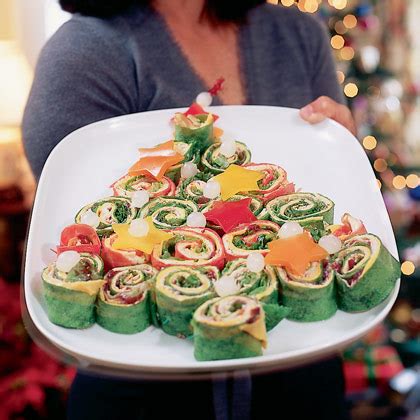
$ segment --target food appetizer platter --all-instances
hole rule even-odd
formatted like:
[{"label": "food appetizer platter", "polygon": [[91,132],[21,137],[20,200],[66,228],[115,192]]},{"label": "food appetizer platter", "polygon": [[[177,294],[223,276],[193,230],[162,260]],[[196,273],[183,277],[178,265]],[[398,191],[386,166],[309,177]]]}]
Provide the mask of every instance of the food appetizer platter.
[{"label": "food appetizer platter", "polygon": [[[203,108],[194,103],[189,109],[155,111],[111,119],[87,126],[69,135],[52,151],[40,179],[27,244],[24,291],[28,313],[37,331],[55,347],[84,363],[151,373],[190,373],[242,369],[285,368],[337,351],[368,331],[385,317],[398,294],[400,269],[393,233],[373,172],[356,138],[332,120],[315,127],[300,122],[296,110],[275,107],[237,106]],[[65,174],[60,169],[65,162],[72,162]]]}]

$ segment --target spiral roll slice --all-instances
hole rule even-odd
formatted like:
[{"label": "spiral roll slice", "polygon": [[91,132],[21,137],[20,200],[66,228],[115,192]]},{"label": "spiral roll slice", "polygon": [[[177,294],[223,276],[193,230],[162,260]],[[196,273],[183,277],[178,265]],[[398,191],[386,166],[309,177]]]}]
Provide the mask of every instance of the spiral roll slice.
[{"label": "spiral roll slice", "polygon": [[366,311],[376,306],[388,297],[400,275],[400,264],[389,252],[383,245],[379,238],[372,234],[364,234],[352,237],[344,242],[342,250],[335,256],[333,267],[336,272],[336,277],[338,304],[339,309],[348,312]]},{"label": "spiral roll slice", "polygon": [[192,153],[202,153],[213,143],[213,124],[214,120],[212,114],[208,114],[190,115],[186,116],[181,113],[176,113],[174,118],[175,130],[175,140],[184,142],[192,145]]},{"label": "spiral roll slice", "polygon": [[200,208],[210,202],[209,198],[204,197],[203,192],[206,183],[212,176],[211,174],[202,172],[200,172],[191,178],[181,179],[176,191],[177,196],[179,196],[187,200],[190,200],[196,203]]},{"label": "spiral roll slice", "polygon": [[115,196],[119,196],[131,198],[136,191],[147,191],[151,198],[162,196],[173,196],[175,193],[175,185],[172,180],[167,177],[163,177],[161,181],[159,181],[148,175],[138,175],[134,176],[130,175],[126,175],[115,182],[112,186]]},{"label": "spiral roll slice", "polygon": [[277,277],[274,268],[270,266],[266,266],[262,272],[258,273],[251,272],[247,267],[247,260],[240,258],[228,262],[223,270],[222,274],[230,276],[234,278],[236,282],[240,287],[238,294],[242,294],[255,297],[257,300],[268,303],[278,303],[278,286]]},{"label": "spiral roll slice", "polygon": [[198,211],[197,205],[192,201],[174,197],[158,197],[151,200],[145,205],[141,209],[139,213],[139,218],[144,218],[151,216],[156,227],[160,229],[172,229],[185,225],[189,214]]},{"label": "spiral roll slice", "polygon": [[[281,225],[289,221],[296,221],[303,227],[309,229],[315,238],[313,239],[319,239],[318,236],[322,234],[325,224],[332,224],[334,216],[334,204],[329,198],[325,197],[320,194],[303,192],[290,194],[278,197],[266,203],[266,208],[271,220]],[[315,231],[312,233],[311,229]]]},{"label": "spiral roll slice", "polygon": [[334,315],[337,309],[335,294],[334,273],[332,268],[328,262],[313,262],[303,276],[297,276],[279,267],[276,268],[278,273],[281,286],[282,303],[291,310],[286,317],[291,320],[306,322],[318,321],[327,319]]},{"label": "spiral roll slice", "polygon": [[123,197],[108,197],[96,201],[85,206],[75,215],[75,223],[82,223],[82,216],[89,211],[91,211],[97,215],[99,219],[99,223],[96,230],[99,237],[107,236],[113,233],[112,224],[129,223],[135,218],[137,211],[131,204],[130,199]]},{"label": "spiral roll slice", "polygon": [[265,314],[266,329],[269,331],[277,325],[286,316],[289,311],[286,307],[279,305],[278,281],[276,273],[274,268],[270,266],[266,266],[260,273],[251,272],[247,267],[247,259],[237,259],[227,263],[222,273],[223,274],[234,278],[236,282],[240,287],[238,294],[242,294],[257,298],[262,304]]},{"label": "spiral roll slice", "polygon": [[264,173],[264,178],[258,181],[259,190],[252,192],[260,196],[265,203],[266,202],[276,197],[294,192],[294,185],[288,181],[286,171],[280,166],[268,163],[258,163],[260,164],[252,163],[245,165],[246,169],[258,171]]},{"label": "spiral roll slice", "polygon": [[219,269],[223,268],[225,259],[223,245],[221,239],[217,233],[210,229],[204,228],[178,228],[171,231],[174,235],[172,238],[166,241],[159,246],[155,246],[152,255],[152,265],[159,269],[170,266],[187,266],[196,267],[210,265],[220,268]]},{"label": "spiral roll slice", "polygon": [[158,317],[162,328],[167,334],[183,337],[187,337],[192,335],[192,328],[190,324],[194,311],[203,303],[215,296],[213,282],[219,278],[219,271],[216,267],[210,266],[197,267],[181,266],[168,267],[160,271],[156,279],[155,289]]},{"label": "spiral roll slice", "polygon": [[129,334],[140,332],[147,328],[150,324],[150,305],[149,290],[152,286],[152,282],[158,271],[150,265],[146,264],[141,264],[132,266],[116,268],[108,272],[104,278],[105,282],[99,292],[97,306],[97,323],[107,330],[118,333]]},{"label": "spiral roll slice", "polygon": [[214,174],[218,174],[224,172],[228,168],[230,164],[235,164],[241,166],[249,163],[251,159],[251,152],[244,143],[236,141],[235,143],[236,147],[236,151],[232,156],[228,157],[224,156],[220,151],[221,144],[220,142],[212,144],[204,153],[201,159],[201,163],[204,169],[209,171]]},{"label": "spiral roll slice", "polygon": [[68,272],[60,271],[54,262],[44,269],[42,275],[43,293],[46,304],[48,316],[51,322],[69,328],[75,328],[80,329],[89,327],[95,322],[95,303],[98,292],[103,283],[103,263],[101,258],[97,255],[85,253],[81,253],[80,261]]},{"label": "spiral roll slice", "polygon": [[194,150],[193,144],[181,141],[174,141],[174,150],[184,156],[183,161],[169,168],[165,175],[176,183],[178,183],[180,176],[182,165],[187,162],[191,162],[197,164],[197,166],[200,161],[200,155],[199,151]]},{"label": "spiral roll slice", "polygon": [[251,357],[262,355],[262,349],[266,347],[267,341],[264,310],[261,305],[256,299],[245,296],[229,296],[210,300],[201,305],[194,313],[192,324],[194,332],[194,354],[196,359],[200,361],[217,360]]},{"label": "spiral roll slice", "polygon": [[245,258],[252,253],[259,253],[266,255],[268,251],[268,243],[277,238],[278,233],[280,228],[277,224],[270,221],[260,220],[246,224],[242,224],[222,237],[227,259],[230,260],[238,258]]}]

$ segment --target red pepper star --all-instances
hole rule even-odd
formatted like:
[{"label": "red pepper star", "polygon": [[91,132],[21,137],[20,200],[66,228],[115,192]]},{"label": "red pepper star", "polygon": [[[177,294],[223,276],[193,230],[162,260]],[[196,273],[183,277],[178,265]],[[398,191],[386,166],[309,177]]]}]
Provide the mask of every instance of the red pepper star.
[{"label": "red pepper star", "polygon": [[209,211],[204,213],[207,220],[211,221],[221,227],[226,233],[236,227],[240,224],[253,222],[257,219],[250,209],[251,197],[236,201],[225,201],[227,202],[219,201],[215,202],[213,208]]}]

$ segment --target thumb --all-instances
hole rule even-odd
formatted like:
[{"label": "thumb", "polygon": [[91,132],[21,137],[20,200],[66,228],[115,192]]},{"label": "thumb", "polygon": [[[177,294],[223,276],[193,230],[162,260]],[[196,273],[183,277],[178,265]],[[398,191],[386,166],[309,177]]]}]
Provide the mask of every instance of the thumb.
[{"label": "thumb", "polygon": [[313,103],[311,103],[300,109],[300,114],[301,118],[308,122],[312,124],[316,124],[326,119],[326,115],[322,113],[317,110]]}]

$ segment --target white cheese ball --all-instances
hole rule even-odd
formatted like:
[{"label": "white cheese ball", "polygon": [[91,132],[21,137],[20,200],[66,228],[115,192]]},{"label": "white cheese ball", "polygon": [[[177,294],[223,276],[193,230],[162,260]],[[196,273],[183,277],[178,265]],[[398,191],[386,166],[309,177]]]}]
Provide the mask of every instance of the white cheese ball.
[{"label": "white cheese ball", "polygon": [[248,270],[254,273],[259,273],[264,270],[265,266],[265,262],[264,257],[261,253],[250,253],[252,254],[248,255],[246,263]]},{"label": "white cheese ball", "polygon": [[303,229],[299,223],[294,221],[289,221],[291,222],[287,222],[282,225],[279,231],[279,238],[284,239],[298,235],[303,233]]},{"label": "white cheese ball", "polygon": [[75,251],[71,250],[69,251],[65,251],[60,254],[57,258],[56,264],[56,268],[60,271],[66,272],[67,273],[76,265],[77,265],[81,258],[80,254]]},{"label": "white cheese ball", "polygon": [[202,92],[198,94],[196,98],[196,103],[202,106],[203,107],[207,107],[211,105],[213,99],[211,94],[208,92]]},{"label": "white cheese ball", "polygon": [[209,180],[206,184],[203,189],[203,196],[210,199],[214,199],[218,197],[221,193],[221,189],[220,185],[217,181]]},{"label": "white cheese ball", "polygon": [[132,196],[132,205],[136,208],[140,208],[142,207],[149,202],[150,198],[150,195],[148,191],[144,190],[138,190],[140,191],[135,191]]},{"label": "white cheese ball", "polygon": [[319,240],[318,245],[325,249],[329,254],[334,254],[340,251],[342,247],[342,241],[337,237],[331,234],[324,236]]},{"label": "white cheese ball", "polygon": [[236,152],[236,142],[233,140],[225,140],[221,145],[219,150],[222,155],[228,158],[232,157]]},{"label": "white cheese ball", "polygon": [[134,236],[135,237],[143,237],[147,235],[149,231],[149,226],[146,220],[142,219],[134,219],[130,224],[128,231],[130,235]]},{"label": "white cheese ball", "polygon": [[94,228],[95,228],[99,225],[100,221],[98,215],[91,210],[90,209],[83,214],[82,213],[80,220],[82,224],[86,224]]},{"label": "white cheese ball", "polygon": [[192,162],[187,162],[183,164],[181,168],[181,177],[184,178],[189,178],[194,176],[199,172],[196,164]]},{"label": "white cheese ball", "polygon": [[220,139],[221,143],[233,141],[235,141],[235,140],[234,136],[226,131],[224,131],[221,138]]},{"label": "white cheese ball", "polygon": [[206,218],[204,214],[200,212],[193,212],[187,216],[187,218],[186,222],[188,227],[195,227],[199,228],[207,226],[206,225]]},{"label": "white cheese ball", "polygon": [[240,290],[240,286],[237,282],[234,277],[228,275],[224,275],[218,280],[214,283],[214,287],[217,294],[221,297],[237,294]]}]

